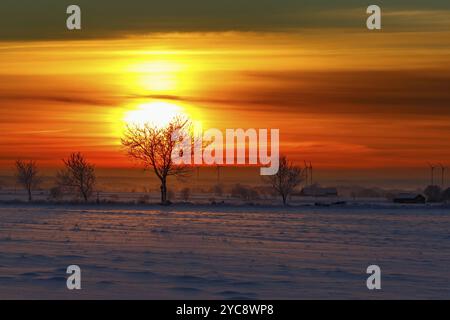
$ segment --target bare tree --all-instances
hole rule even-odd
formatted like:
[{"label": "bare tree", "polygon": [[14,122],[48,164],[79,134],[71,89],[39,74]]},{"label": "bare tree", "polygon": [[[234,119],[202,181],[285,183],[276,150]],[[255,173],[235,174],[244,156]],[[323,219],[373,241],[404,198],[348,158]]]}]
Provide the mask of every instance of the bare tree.
[{"label": "bare tree", "polygon": [[38,171],[37,166],[35,162],[31,160],[27,162],[20,160],[16,160],[16,178],[17,182],[25,188],[28,193],[28,201],[32,201],[32,190],[38,187],[41,182],[41,178],[38,175]]},{"label": "bare tree", "polygon": [[172,154],[176,149],[178,141],[173,138],[175,134],[185,130],[189,131],[191,125],[189,121],[180,117],[175,117],[169,124],[164,127],[159,127],[149,123],[139,126],[137,125],[128,127],[122,139],[122,144],[127,151],[129,157],[140,162],[146,169],[153,170],[160,181],[161,200],[161,204],[168,204],[167,191],[167,181],[169,176],[184,177],[190,173],[191,167],[186,165],[176,165],[172,160]]},{"label": "bare tree", "polygon": [[58,172],[57,177],[57,184],[63,188],[68,188],[76,192],[87,202],[94,190],[95,184],[96,182],[95,169],[94,165],[88,163],[84,156],[79,152],[77,153],[72,153],[68,158],[63,160],[65,167],[62,171]]},{"label": "bare tree", "polygon": [[282,198],[284,205],[287,205],[288,198],[293,192],[298,185],[303,181],[304,175],[304,170],[300,167],[295,165],[291,162],[283,155],[280,159],[278,172],[274,176],[269,176],[265,178],[267,182]]}]

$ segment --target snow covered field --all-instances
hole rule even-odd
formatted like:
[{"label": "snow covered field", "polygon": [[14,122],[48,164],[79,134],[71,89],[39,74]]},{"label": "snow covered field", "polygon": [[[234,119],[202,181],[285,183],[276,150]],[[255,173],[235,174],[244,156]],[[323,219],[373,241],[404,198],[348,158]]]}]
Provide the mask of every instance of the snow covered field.
[{"label": "snow covered field", "polygon": [[[450,298],[450,208],[386,206],[300,207],[280,208],[201,206],[180,205],[164,208],[158,206],[92,205],[54,206],[50,205],[0,204],[0,298],[56,299],[198,299],[298,299],[409,298]],[[82,272],[82,291],[70,291],[66,289],[66,267],[72,264],[80,265]],[[380,265],[382,272],[382,290],[376,292],[366,289],[366,267],[372,264]]]}]

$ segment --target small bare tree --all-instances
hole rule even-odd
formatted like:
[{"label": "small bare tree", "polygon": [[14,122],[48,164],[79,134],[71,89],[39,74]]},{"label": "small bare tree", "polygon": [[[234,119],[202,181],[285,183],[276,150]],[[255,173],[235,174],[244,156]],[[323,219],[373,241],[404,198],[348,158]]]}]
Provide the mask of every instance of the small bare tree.
[{"label": "small bare tree", "polygon": [[286,158],[286,156],[282,156],[280,159],[278,172],[275,175],[266,177],[266,180],[271,187],[282,197],[283,203],[286,206],[288,198],[293,192],[298,185],[303,181],[304,173],[302,168],[295,165]]},{"label": "small bare tree", "polygon": [[37,188],[40,183],[41,183],[41,179],[38,175],[38,171],[37,166],[35,162],[31,160],[27,162],[20,160],[16,160],[16,181],[25,188],[28,193],[28,201],[32,201],[32,193],[33,189]]},{"label": "small bare tree", "polygon": [[122,144],[125,148],[129,157],[140,162],[146,169],[153,170],[160,181],[161,200],[161,204],[168,204],[167,191],[167,181],[169,176],[184,177],[190,173],[190,166],[184,165],[176,165],[172,160],[172,154],[176,148],[178,141],[172,138],[177,134],[187,129],[188,133],[191,126],[189,121],[180,117],[175,117],[169,124],[163,127],[156,126],[149,123],[142,125],[129,126],[126,131],[122,140]]},{"label": "small bare tree", "polygon": [[87,202],[94,190],[95,184],[96,182],[95,169],[94,165],[88,163],[84,156],[80,152],[76,153],[72,153],[67,159],[63,159],[64,165],[66,167],[57,174],[57,183],[60,187],[64,188],[68,188],[76,192]]}]

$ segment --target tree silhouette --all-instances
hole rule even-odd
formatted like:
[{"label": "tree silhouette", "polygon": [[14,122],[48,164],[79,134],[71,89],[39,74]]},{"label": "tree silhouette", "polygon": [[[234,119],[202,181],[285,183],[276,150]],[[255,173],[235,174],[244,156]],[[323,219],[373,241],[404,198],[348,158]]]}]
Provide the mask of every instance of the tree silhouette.
[{"label": "tree silhouette", "polygon": [[90,196],[92,195],[96,181],[95,170],[94,165],[88,163],[84,156],[79,152],[77,153],[72,153],[67,159],[63,159],[64,165],[66,167],[57,174],[57,184],[63,188],[68,188],[76,192],[87,202]]},{"label": "tree silhouette", "polygon": [[286,158],[286,156],[281,156],[279,163],[279,168],[278,172],[274,175],[266,177],[265,178],[267,182],[282,198],[284,205],[287,205],[287,201],[288,197],[292,194],[296,187],[303,181],[304,175],[303,169],[300,167],[295,165]]},{"label": "tree silhouette", "polygon": [[448,188],[444,190],[442,194],[442,197],[445,202],[449,202],[450,200],[450,188]]},{"label": "tree silhouette", "polygon": [[440,187],[435,185],[429,185],[424,191],[425,196],[427,197],[427,201],[430,202],[438,202],[442,200],[442,191]]},{"label": "tree silhouette", "polygon": [[37,166],[35,162],[31,160],[27,162],[21,160],[17,160],[15,166],[16,164],[16,181],[25,188],[28,194],[28,201],[32,201],[32,190],[38,187],[41,182],[41,178],[38,175],[38,171]]},{"label": "tree silhouette", "polygon": [[168,204],[167,191],[167,181],[169,176],[184,177],[190,173],[191,167],[187,165],[178,165],[173,162],[171,153],[176,152],[176,148],[179,141],[173,138],[177,133],[186,132],[190,132],[191,124],[188,120],[181,117],[175,117],[170,123],[163,127],[159,127],[149,123],[141,125],[128,126],[121,141],[126,150],[129,157],[140,162],[146,169],[153,170],[160,181],[161,200],[161,204]]}]

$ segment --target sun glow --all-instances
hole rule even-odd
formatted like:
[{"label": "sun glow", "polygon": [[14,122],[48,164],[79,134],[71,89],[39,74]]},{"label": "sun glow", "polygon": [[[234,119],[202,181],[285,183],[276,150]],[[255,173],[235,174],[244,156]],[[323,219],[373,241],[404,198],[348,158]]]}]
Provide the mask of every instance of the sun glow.
[{"label": "sun glow", "polygon": [[124,121],[126,125],[137,126],[142,126],[146,124],[158,127],[164,127],[168,125],[173,119],[177,117],[190,118],[188,114],[184,109],[184,108],[178,105],[166,102],[152,102],[148,103],[144,103],[139,105],[135,109],[127,111],[124,117]]},{"label": "sun glow", "polygon": [[180,89],[182,80],[182,74],[184,70],[184,66],[180,62],[165,60],[158,60],[154,61],[150,61],[137,63],[127,67],[127,73],[135,75],[135,81],[138,86],[144,90],[149,90],[157,92],[169,92],[175,90]]}]

